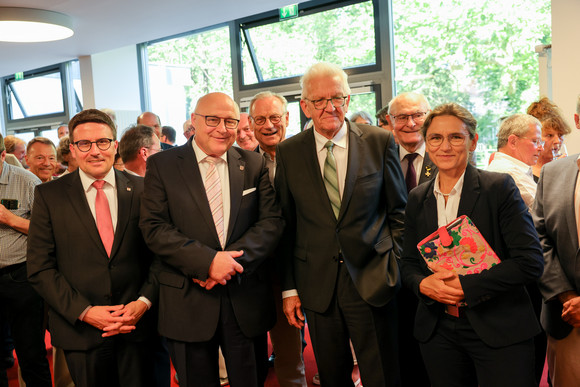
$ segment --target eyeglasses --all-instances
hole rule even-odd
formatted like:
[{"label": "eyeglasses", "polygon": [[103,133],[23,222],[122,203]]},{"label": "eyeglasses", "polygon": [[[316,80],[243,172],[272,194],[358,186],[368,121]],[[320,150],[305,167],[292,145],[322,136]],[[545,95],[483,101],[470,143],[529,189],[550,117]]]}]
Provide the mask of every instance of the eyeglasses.
[{"label": "eyeglasses", "polygon": [[92,144],[96,144],[98,149],[105,151],[109,149],[111,145],[111,143],[115,140],[107,138],[102,138],[95,141],[84,140],[80,140],[73,143],[75,145],[76,145],[79,150],[83,152],[87,152],[91,150],[92,146]]},{"label": "eyeglasses", "polygon": [[343,96],[341,97],[334,97],[326,99],[311,100],[306,98],[303,98],[308,101],[309,101],[313,104],[315,109],[320,110],[325,110],[328,105],[329,100],[332,104],[334,108],[338,108],[344,106],[348,97],[349,96]]},{"label": "eyeglasses", "polygon": [[282,116],[280,115],[272,115],[268,117],[261,116],[251,117],[255,124],[260,125],[261,125],[265,124],[267,119],[273,124],[277,124],[281,122]]},{"label": "eyeglasses", "polygon": [[[454,133],[447,136],[448,142],[453,146],[461,146],[465,143],[466,137],[465,135],[458,133]],[[442,145],[445,138],[444,136],[437,134],[432,134],[427,137],[427,142],[430,146],[434,147],[438,147]]]},{"label": "eyeglasses", "polygon": [[225,128],[230,129],[236,129],[238,125],[240,120],[231,118],[222,118],[215,116],[204,115],[196,113],[193,114],[200,116],[205,118],[205,124],[210,127],[217,127],[220,123],[223,120]]},{"label": "eyeglasses", "polygon": [[536,148],[539,147],[543,147],[545,143],[546,142],[541,139],[532,139],[525,137],[517,136],[520,138],[526,139],[530,141]]},{"label": "eyeglasses", "polygon": [[415,122],[423,120],[423,119],[427,113],[428,112],[415,112],[417,113],[409,114],[405,114],[395,115],[397,116],[391,115],[392,116],[396,124],[405,124],[407,123],[409,118],[410,118]]}]

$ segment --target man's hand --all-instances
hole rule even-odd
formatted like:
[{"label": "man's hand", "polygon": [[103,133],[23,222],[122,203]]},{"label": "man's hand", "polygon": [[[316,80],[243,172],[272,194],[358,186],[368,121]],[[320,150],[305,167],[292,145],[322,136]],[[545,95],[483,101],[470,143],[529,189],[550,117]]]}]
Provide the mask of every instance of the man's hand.
[{"label": "man's hand", "polygon": [[205,281],[201,281],[197,279],[192,279],[194,283],[198,284],[199,286],[208,290],[212,289],[217,283],[216,281],[210,278],[209,278]]},{"label": "man's hand", "polygon": [[437,265],[430,265],[429,267],[435,272],[421,281],[419,289],[421,293],[441,303],[452,305],[455,305],[464,299],[464,294],[457,274],[449,270],[443,268]]},{"label": "man's hand", "polygon": [[103,334],[103,337],[111,336],[120,333],[128,333],[132,331],[136,328],[136,325],[140,319],[148,309],[146,303],[140,300],[136,300],[127,304],[121,309],[110,314],[114,317],[122,316],[131,318],[127,321],[117,329],[111,329],[105,328],[106,334]]},{"label": "man's hand", "polygon": [[224,285],[237,273],[243,273],[243,266],[234,259],[243,255],[243,251],[219,251],[213,259],[209,269],[209,278],[222,285]]},{"label": "man's hand", "polygon": [[[123,325],[132,319],[132,317],[122,315],[118,316],[114,316],[113,313],[121,310],[125,307],[122,305],[116,305],[112,306],[104,305],[102,306],[94,306],[90,308],[84,316],[83,321],[95,327],[100,330],[105,331],[103,337],[111,336],[117,334]],[[132,330],[136,328],[133,325],[125,329]]]},{"label": "man's hand", "polygon": [[17,231],[27,235],[29,227],[30,221],[27,219],[22,218],[14,214],[5,207],[0,204],[0,224],[4,224],[16,230]]},{"label": "man's hand", "polygon": [[580,296],[572,298],[567,301],[563,304],[563,308],[562,319],[569,324],[575,327],[580,327]]},{"label": "man's hand", "polygon": [[304,325],[305,318],[301,306],[301,302],[298,296],[291,296],[283,299],[283,309],[286,316],[289,324],[297,328],[301,329]]}]

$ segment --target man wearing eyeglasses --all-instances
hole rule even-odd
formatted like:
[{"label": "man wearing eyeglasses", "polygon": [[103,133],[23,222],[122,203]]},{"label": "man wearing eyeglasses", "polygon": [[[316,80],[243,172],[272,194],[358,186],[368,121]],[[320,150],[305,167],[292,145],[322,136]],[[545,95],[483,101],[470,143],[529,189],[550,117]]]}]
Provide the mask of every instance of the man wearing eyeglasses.
[{"label": "man wearing eyeglasses", "polygon": [[210,93],[199,99],[191,118],[197,133],[184,145],[155,155],[148,159],[142,210],[141,227],[148,245],[160,259],[160,267],[156,271],[160,286],[160,334],[167,337],[170,354],[179,377],[180,386],[215,386],[218,380],[218,347],[222,348],[230,383],[235,386],[258,386],[258,378],[254,341],[262,339],[275,322],[274,303],[265,260],[274,251],[284,225],[268,175],[264,158],[257,153],[233,147],[240,115],[238,105],[224,93]]},{"label": "man wearing eyeglasses", "polygon": [[30,225],[28,249],[28,280],[49,305],[49,324],[53,345],[63,349],[73,380],[77,386],[149,386],[154,384],[152,375],[153,363],[150,341],[155,330],[156,315],[148,310],[157,299],[157,288],[153,277],[148,274],[153,255],[147,248],[138,225],[143,179],[114,169],[113,165],[117,146],[115,125],[105,113],[95,109],[89,109],[76,114],[69,123],[71,144],[70,149],[79,166],[78,170],[54,181],[39,185],[35,193],[35,205]]},{"label": "man wearing eyeglasses", "polygon": [[248,113],[240,113],[240,121],[237,129],[237,133],[236,142],[239,147],[246,150],[253,151],[258,147],[258,142],[256,138],[253,130],[250,125]]},{"label": "man wearing eyeglasses", "polygon": [[526,205],[530,208],[533,204],[537,187],[534,180],[531,167],[535,165],[542,150],[544,142],[541,137],[541,124],[535,117],[525,114],[515,114],[505,119],[501,124],[498,134],[498,151],[495,155],[493,160],[486,170],[510,174],[514,180]]},{"label": "man wearing eyeglasses", "polygon": [[364,386],[399,386],[395,295],[400,285],[397,262],[401,249],[406,191],[393,137],[390,132],[370,125],[352,123],[345,119],[350,99],[350,90],[345,72],[339,66],[319,62],[308,69],[301,81],[302,91],[301,107],[305,115],[313,120],[313,127],[280,143],[276,152],[277,169],[275,178],[276,190],[287,225],[278,250],[284,269],[283,285],[284,310],[289,322],[297,328],[304,326],[306,315],[322,386],[352,386],[353,360],[348,340],[353,344]]},{"label": "man wearing eyeglasses", "polygon": [[[269,332],[273,346],[274,356],[274,367],[277,379],[281,387],[294,387],[307,386],[302,350],[302,339],[300,329],[290,325],[284,316],[280,283],[280,266],[275,256],[271,261],[273,268],[272,274],[277,316],[276,324]],[[284,140],[289,117],[286,98],[279,94],[267,91],[256,94],[250,102],[250,126],[259,144],[257,150],[264,158],[269,171],[270,182],[274,184],[276,165],[276,146]]]},{"label": "man wearing eyeglasses", "polygon": [[119,144],[119,151],[125,167],[126,172],[133,175],[144,177],[146,170],[146,162],[149,157],[161,151],[160,141],[151,127],[144,125],[137,125],[128,129],[123,135]]}]

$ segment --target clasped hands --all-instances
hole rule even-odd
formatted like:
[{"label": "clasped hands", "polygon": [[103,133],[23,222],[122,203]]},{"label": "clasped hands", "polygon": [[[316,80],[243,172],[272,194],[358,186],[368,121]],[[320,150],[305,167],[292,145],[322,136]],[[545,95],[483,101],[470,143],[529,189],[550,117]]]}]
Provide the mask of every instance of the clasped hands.
[{"label": "clasped hands", "polygon": [[241,274],[244,270],[242,265],[235,260],[240,257],[245,253],[242,251],[218,251],[210,264],[208,275],[208,278],[205,282],[197,279],[193,279],[193,282],[208,290],[212,289],[216,284],[225,285],[235,275],[239,273]]},{"label": "clasped hands", "polygon": [[421,293],[443,304],[456,305],[464,299],[464,293],[458,275],[454,272],[435,264],[428,264],[429,267],[434,273],[424,278],[419,285],[419,289]]},{"label": "clasped hands", "polygon": [[580,296],[579,296],[573,292],[569,292],[567,299],[563,304],[562,313],[562,319],[569,324],[575,327],[580,327]]},{"label": "clasped hands", "polygon": [[120,334],[129,333],[135,330],[137,323],[147,310],[147,306],[143,301],[137,300],[124,305],[99,305],[91,307],[84,316],[83,321],[91,325],[104,332],[101,336],[108,337]]}]

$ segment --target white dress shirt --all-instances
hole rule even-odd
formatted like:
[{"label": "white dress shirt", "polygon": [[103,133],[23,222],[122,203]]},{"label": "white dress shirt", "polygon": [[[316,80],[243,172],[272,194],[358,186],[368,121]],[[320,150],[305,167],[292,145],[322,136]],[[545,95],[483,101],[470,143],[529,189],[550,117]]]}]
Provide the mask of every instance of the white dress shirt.
[{"label": "white dress shirt", "polygon": [[458,208],[464,182],[465,170],[453,188],[447,196],[447,202],[445,202],[445,195],[440,191],[439,184],[439,174],[436,175],[434,185],[434,194],[437,204],[438,227],[441,227],[445,226],[457,218],[458,214]]},{"label": "white dress shirt", "polygon": [[[221,162],[216,163],[216,167],[221,183],[224,226],[224,243],[226,243],[230,216],[230,210],[231,206],[230,201],[229,174],[227,160],[227,152],[226,152],[220,156]],[[196,156],[198,165],[204,186],[205,187],[207,171],[208,171],[210,164],[205,160],[208,155],[198,146],[195,140],[191,142]],[[221,247],[225,249],[225,246]]]},{"label": "white dress shirt", "polygon": [[[103,179],[105,182],[103,189],[108,201],[114,231],[116,231],[117,220],[118,216],[118,205],[116,183],[114,168],[111,169]],[[89,175],[79,168],[79,174],[89,207],[96,224],[96,211],[95,204],[97,189],[91,185],[97,180],[93,177]]]},{"label": "white dress shirt", "polygon": [[502,152],[496,152],[493,160],[486,170],[491,171],[505,173],[509,174],[514,180],[526,205],[530,209],[533,204],[535,197],[537,186],[533,178],[532,167],[519,160]]},{"label": "white dress shirt", "polygon": [[[334,144],[333,150],[332,152],[335,158],[340,198],[342,199],[346,176],[348,160],[348,145],[347,124],[345,120],[341,128],[331,140]],[[324,176],[324,166],[327,155],[327,151],[325,145],[329,140],[314,129],[314,134],[317,154],[321,175]]]},{"label": "white dress shirt", "polygon": [[[416,174],[416,181],[418,185],[425,155],[426,148],[424,140],[421,145],[414,153],[419,155],[414,159],[413,164]],[[408,167],[408,160],[404,158],[407,154],[411,153],[406,150],[403,146],[399,145],[399,155],[401,167],[404,176],[406,176],[407,171]]]}]

